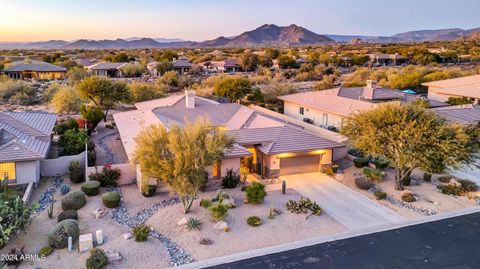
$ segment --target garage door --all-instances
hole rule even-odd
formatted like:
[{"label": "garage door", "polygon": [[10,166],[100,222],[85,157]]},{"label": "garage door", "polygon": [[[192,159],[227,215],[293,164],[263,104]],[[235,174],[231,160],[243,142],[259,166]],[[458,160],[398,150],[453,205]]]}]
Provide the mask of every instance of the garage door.
[{"label": "garage door", "polygon": [[320,157],[323,155],[309,155],[307,156],[300,156],[285,158],[280,158],[280,175],[286,175],[293,174],[302,173],[319,172]]}]

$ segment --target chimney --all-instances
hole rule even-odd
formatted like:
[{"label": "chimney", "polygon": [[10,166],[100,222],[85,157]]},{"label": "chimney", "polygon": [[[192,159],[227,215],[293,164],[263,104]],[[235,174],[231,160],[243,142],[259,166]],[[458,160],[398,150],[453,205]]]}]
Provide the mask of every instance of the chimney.
[{"label": "chimney", "polygon": [[195,107],[195,98],[196,94],[195,90],[187,90],[185,91],[186,107],[190,109]]},{"label": "chimney", "polygon": [[373,80],[367,80],[366,82],[367,86],[363,88],[363,98],[371,100],[374,99],[374,91],[376,88],[377,81]]}]

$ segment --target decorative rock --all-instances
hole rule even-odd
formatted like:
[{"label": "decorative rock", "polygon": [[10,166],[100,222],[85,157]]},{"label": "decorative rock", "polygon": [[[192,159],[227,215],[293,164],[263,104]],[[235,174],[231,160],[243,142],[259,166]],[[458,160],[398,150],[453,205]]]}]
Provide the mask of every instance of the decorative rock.
[{"label": "decorative rock", "polygon": [[93,237],[91,233],[86,234],[80,235],[79,240],[79,252],[84,252],[89,250],[93,248]]},{"label": "decorative rock", "polygon": [[121,236],[126,240],[127,240],[132,238],[132,234],[130,233],[125,233]]},{"label": "decorative rock", "polygon": [[228,207],[229,208],[235,208],[236,206],[234,198],[230,197],[226,198],[224,198],[222,202],[222,204]]},{"label": "decorative rock", "polygon": [[110,264],[115,264],[120,263],[123,259],[123,257],[119,252],[108,249],[106,249],[104,250],[106,257],[107,255],[108,260]]},{"label": "decorative rock", "polygon": [[103,234],[102,230],[97,230],[95,234],[96,241],[97,245],[99,245],[103,244]]},{"label": "decorative rock", "polygon": [[227,230],[228,232],[229,227],[227,222],[223,221],[218,221],[220,222],[217,222],[214,226],[215,229],[223,231]]},{"label": "decorative rock", "polygon": [[104,208],[99,208],[92,211],[92,213],[94,217],[94,219],[98,219],[103,217],[106,213],[106,209]]},{"label": "decorative rock", "polygon": [[199,241],[200,244],[203,245],[211,245],[213,244],[213,240],[206,238],[201,238]]},{"label": "decorative rock", "polygon": [[188,221],[186,217],[183,218],[177,222],[178,227],[179,226],[183,226],[187,225]]}]

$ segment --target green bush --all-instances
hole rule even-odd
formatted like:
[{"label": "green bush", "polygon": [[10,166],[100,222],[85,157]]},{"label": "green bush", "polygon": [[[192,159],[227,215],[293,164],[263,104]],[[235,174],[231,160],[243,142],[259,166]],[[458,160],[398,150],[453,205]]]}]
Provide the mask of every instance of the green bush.
[{"label": "green bush", "polygon": [[108,208],[115,208],[119,206],[121,198],[120,194],[117,192],[107,192],[101,195],[101,196],[103,204]]},{"label": "green bush", "polygon": [[382,191],[375,191],[374,194],[377,200],[382,200],[386,198],[387,197],[387,193],[386,193]]},{"label": "green bush", "polygon": [[201,224],[202,224],[200,220],[192,217],[191,216],[188,220],[187,224],[187,228],[190,230],[200,230],[201,228]]},{"label": "green bush", "polygon": [[99,190],[101,185],[100,182],[93,180],[86,182],[81,185],[81,189],[86,195],[90,196],[94,196],[99,194]]},{"label": "green bush", "polygon": [[78,223],[76,220],[68,219],[60,222],[54,225],[50,230],[48,234],[48,241],[50,246],[54,248],[61,249],[67,247],[68,243],[68,237],[72,237],[73,242],[77,241],[80,232]]},{"label": "green bush", "polygon": [[60,222],[64,220],[69,219],[78,220],[78,214],[76,210],[65,210],[59,214],[57,218],[57,222]]},{"label": "green bush", "polygon": [[31,212],[32,214],[32,208],[25,204],[20,196],[9,197],[4,193],[0,193],[0,249],[7,244],[11,235],[15,234],[19,231],[23,231],[28,223],[30,222]]},{"label": "green bush", "polygon": [[45,246],[43,247],[39,250],[38,255],[42,256],[46,256],[50,255],[53,251],[53,248],[50,246]]},{"label": "green bush", "polygon": [[200,206],[204,207],[205,208],[209,208],[211,205],[211,201],[207,199],[201,199],[200,202]]},{"label": "green bush", "polygon": [[142,195],[145,197],[153,197],[155,194],[157,189],[157,185],[149,185],[144,189],[146,190],[142,190]]},{"label": "green bush", "polygon": [[450,195],[459,196],[463,194],[462,189],[455,186],[456,185],[450,184],[442,184],[437,186],[437,189],[441,191],[441,193],[448,195]]},{"label": "green bush", "polygon": [[360,168],[367,166],[368,166],[369,161],[368,158],[358,157],[359,158],[355,158],[353,159],[354,165],[355,167]]},{"label": "green bush", "polygon": [[222,179],[222,187],[225,188],[229,188],[231,189],[236,188],[240,181],[240,175],[233,171],[233,169],[229,169],[226,174]]},{"label": "green bush", "polygon": [[210,207],[209,210],[211,217],[214,221],[218,221],[223,220],[227,217],[228,213],[228,207],[220,203]]},{"label": "green bush", "polygon": [[108,258],[103,250],[98,248],[95,248],[90,250],[90,255],[86,260],[86,268],[89,269],[100,269],[105,267],[108,263]]},{"label": "green bush", "polygon": [[121,176],[121,172],[120,169],[115,169],[110,166],[112,165],[104,165],[101,172],[97,172],[90,175],[89,174],[89,178],[92,182],[94,180],[100,182],[102,187],[115,186],[117,185],[117,183]]},{"label": "green bush", "polygon": [[423,176],[423,180],[426,182],[430,182],[432,177],[432,174],[428,173],[424,173]]},{"label": "green bush", "polygon": [[244,185],[242,186],[241,187],[241,191],[244,192],[248,186]]},{"label": "green bush", "polygon": [[359,188],[363,190],[368,190],[373,186],[373,182],[370,180],[363,177],[356,177],[354,181],[357,188]]},{"label": "green bush", "polygon": [[405,193],[401,195],[401,197],[402,201],[412,203],[410,202],[415,202],[416,200],[416,199],[412,193]]},{"label": "green bush", "polygon": [[74,192],[70,192],[63,197],[61,201],[63,210],[68,210],[70,209],[77,210],[83,207],[86,203],[86,198],[84,193],[80,191],[72,191]]},{"label": "green bush", "polygon": [[248,186],[245,190],[246,198],[248,202],[249,203],[254,204],[258,204],[263,203],[264,199],[264,198],[267,194],[265,190],[265,185],[262,184],[257,182],[253,182],[252,185]]},{"label": "green bush", "polygon": [[407,175],[407,176],[404,177],[402,181],[403,186],[410,186],[411,182],[411,177]]},{"label": "green bush", "polygon": [[299,214],[304,213],[304,214],[309,212],[312,214],[309,215],[314,215],[318,216],[322,213],[322,209],[321,208],[317,203],[312,201],[308,198],[302,196],[298,202],[294,200],[289,200],[286,204],[286,209],[291,212],[294,213]]},{"label": "green bush", "polygon": [[262,224],[262,220],[257,216],[251,216],[247,218],[247,224],[254,227],[260,226]]},{"label": "green bush", "polygon": [[444,183],[449,183],[452,178],[452,176],[440,176],[439,178],[438,176],[438,181]]},{"label": "green bush", "polygon": [[79,161],[71,161],[68,166],[69,174],[70,181],[74,183],[80,183],[84,181],[85,181],[85,177],[84,168],[80,166],[80,165]]},{"label": "green bush", "polygon": [[382,171],[379,169],[372,169],[368,167],[363,167],[363,173],[367,179],[378,182],[382,181],[385,178],[386,174]]},{"label": "green bush", "polygon": [[466,192],[474,192],[479,190],[479,186],[474,182],[470,180],[464,179],[459,179],[458,182],[462,185],[462,189]]},{"label": "green bush", "polygon": [[147,225],[143,224],[139,224],[133,228],[132,233],[134,237],[135,241],[140,242],[146,241],[150,232],[150,228]]},{"label": "green bush", "polygon": [[380,159],[376,159],[373,163],[374,164],[376,169],[381,170],[381,171],[388,167],[388,163],[387,162]]}]

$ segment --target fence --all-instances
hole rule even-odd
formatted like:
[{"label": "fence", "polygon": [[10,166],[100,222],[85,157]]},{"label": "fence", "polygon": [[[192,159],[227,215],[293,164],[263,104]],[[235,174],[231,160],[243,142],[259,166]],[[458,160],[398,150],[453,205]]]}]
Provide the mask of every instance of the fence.
[{"label": "fence", "polygon": [[[111,165],[112,170],[113,169],[119,169],[121,172],[121,176],[119,180],[118,181],[118,185],[125,185],[130,184],[135,182],[137,177],[137,171],[136,166],[132,164],[127,163],[125,164],[115,164]],[[96,171],[101,172],[103,167],[104,166],[95,166],[91,167],[87,167],[87,176],[96,172]]]},{"label": "fence", "polygon": [[54,176],[58,174],[62,175],[68,173],[68,166],[71,161],[79,161],[81,166],[85,166],[85,151],[77,155],[64,156],[54,159],[49,159],[41,160],[40,167],[41,175],[49,177]]}]

